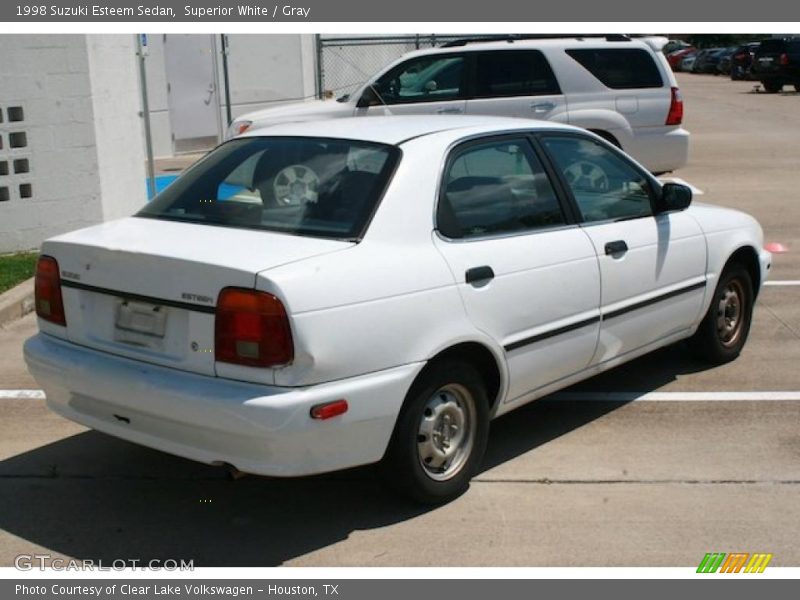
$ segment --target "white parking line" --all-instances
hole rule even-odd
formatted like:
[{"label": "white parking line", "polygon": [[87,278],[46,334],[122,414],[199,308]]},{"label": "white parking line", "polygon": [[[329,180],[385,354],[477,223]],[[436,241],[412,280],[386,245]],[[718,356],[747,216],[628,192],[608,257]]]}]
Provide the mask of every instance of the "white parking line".
[{"label": "white parking line", "polygon": [[[700,392],[679,391],[671,392],[566,392],[556,393],[547,397],[554,400],[575,401],[628,402],[638,401],[676,402],[703,402],[714,401],[737,402],[762,401],[780,401],[789,402],[800,401],[800,391],[756,391],[738,392],[734,391]],[[0,390],[0,399],[45,399],[44,390],[29,389],[19,390]]]},{"label": "white parking line", "polygon": [[800,280],[769,280],[763,283],[766,286],[800,286]]},{"label": "white parking line", "polygon": [[20,389],[16,390],[0,390],[0,400],[5,399],[44,399],[45,395],[43,390],[29,389]]},{"label": "white parking line", "polygon": [[767,401],[800,401],[800,391],[759,391],[737,392],[733,391],[723,392],[687,392],[678,391],[674,392],[567,392],[557,393],[549,397],[557,400],[576,401],[631,402],[635,401],[680,402],[697,402],[720,401],[730,402]]}]

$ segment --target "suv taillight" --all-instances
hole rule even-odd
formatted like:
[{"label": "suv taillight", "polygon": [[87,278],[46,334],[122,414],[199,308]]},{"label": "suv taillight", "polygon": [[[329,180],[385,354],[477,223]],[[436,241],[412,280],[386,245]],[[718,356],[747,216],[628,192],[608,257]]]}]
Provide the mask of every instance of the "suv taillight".
[{"label": "suv taillight", "polygon": [[682,122],[684,110],[684,106],[682,97],[678,87],[671,87],[671,102],[665,125],[680,125]]},{"label": "suv taillight", "polygon": [[59,325],[66,326],[66,321],[62,297],[59,270],[59,266],[55,258],[48,256],[40,256],[37,263],[35,278],[35,306],[37,315],[43,319]]},{"label": "suv taillight", "polygon": [[287,364],[293,360],[294,354],[293,342],[287,314],[281,301],[270,293],[238,288],[224,288],[219,295],[216,309],[215,328],[215,356],[217,361],[235,364],[258,367],[268,367]]},{"label": "suv taillight", "polygon": [[785,66],[789,65],[789,57],[787,53],[782,53],[779,59],[779,63],[781,66]]}]

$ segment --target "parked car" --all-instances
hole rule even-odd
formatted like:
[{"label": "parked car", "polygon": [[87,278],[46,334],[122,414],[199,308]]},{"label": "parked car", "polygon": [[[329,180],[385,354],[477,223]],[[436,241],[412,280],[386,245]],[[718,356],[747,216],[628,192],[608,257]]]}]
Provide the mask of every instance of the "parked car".
[{"label": "parked car", "polygon": [[686,72],[691,72],[695,63],[697,56],[697,52],[690,52],[684,56],[680,63],[680,68],[675,70]]},{"label": "parked car", "polygon": [[793,85],[796,91],[800,91],[800,38],[791,38],[781,39],[777,38],[762,41],[755,53],[751,69],[752,76],[761,83],[767,93],[777,93],[786,85]]},{"label": "parked car", "polygon": [[730,75],[732,56],[736,48],[732,47],[724,49],[720,54],[717,61],[715,73],[714,74]]},{"label": "parked car", "polygon": [[735,50],[731,57],[730,75],[732,80],[739,80],[750,79],[750,72],[751,66],[755,52],[761,42],[752,42],[740,46]]},{"label": "parked car", "polygon": [[461,44],[412,52],[390,65],[353,94],[334,101],[305,102],[259,110],[236,118],[229,130],[229,137],[255,127],[290,121],[379,115],[440,114],[494,115],[540,119],[579,126],[595,132],[625,150],[655,173],[676,170],[687,163],[689,134],[682,126],[683,103],[678,86],[659,48],[665,38],[629,39],[621,35],[608,38],[512,39],[508,41],[466,41]]},{"label": "parked car", "polygon": [[665,55],[668,55],[675,51],[690,47],[690,44],[682,40],[677,40],[671,39],[663,46],[662,51]]},{"label": "parked car", "polygon": [[25,359],[54,411],[81,424],[133,442],[206,463],[232,465],[241,471],[276,476],[301,476],[380,461],[388,480],[418,501],[441,503],[462,492],[482,462],[490,420],[537,398],[684,338],[701,357],[717,364],[735,359],[749,334],[753,304],[771,263],[757,221],[741,212],[691,202],[691,187],[657,181],[648,170],[599,136],[568,125],[524,119],[418,116],[284,124],[253,131],[219,146],[133,216],[45,240],[37,267],[35,297],[40,332],[24,344]]},{"label": "parked car", "polygon": [[692,67],[692,73],[698,73],[711,74],[717,72],[717,66],[724,50],[723,48],[711,48],[702,50],[698,53],[695,61]]},{"label": "parked car", "polygon": [[673,52],[668,55],[667,58],[668,63],[672,70],[676,70],[677,71],[681,70],[681,63],[684,57],[685,57],[691,53],[696,53],[699,51],[693,47],[687,47]]}]

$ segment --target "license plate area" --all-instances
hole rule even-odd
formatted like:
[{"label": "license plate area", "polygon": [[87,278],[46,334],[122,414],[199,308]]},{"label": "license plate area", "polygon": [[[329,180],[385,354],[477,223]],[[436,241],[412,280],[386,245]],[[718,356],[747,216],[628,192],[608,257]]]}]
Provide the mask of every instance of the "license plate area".
[{"label": "license plate area", "polygon": [[159,305],[124,299],[119,299],[117,303],[114,332],[114,341],[155,350],[163,350],[167,324],[168,308]]}]

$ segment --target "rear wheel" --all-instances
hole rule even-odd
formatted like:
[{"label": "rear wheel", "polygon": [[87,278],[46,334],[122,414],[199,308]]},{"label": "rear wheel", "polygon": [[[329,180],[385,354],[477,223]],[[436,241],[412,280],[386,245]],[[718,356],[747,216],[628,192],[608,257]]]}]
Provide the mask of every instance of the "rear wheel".
[{"label": "rear wheel", "polygon": [[468,364],[457,360],[447,360],[432,365],[423,372],[409,391],[382,465],[387,482],[405,495],[421,503],[432,504],[447,502],[464,492],[482,460],[488,438],[488,402],[485,384],[475,369]]},{"label": "rear wheel", "polygon": [[709,309],[695,334],[688,342],[699,358],[712,363],[719,364],[726,363],[738,357],[748,337],[752,318],[753,302],[753,285],[748,271],[741,264],[733,264],[724,271],[715,291]]},{"label": "rear wheel", "polygon": [[762,85],[767,93],[777,93],[782,90],[783,86],[782,82],[774,81],[761,81]]},{"label": "rear wheel", "polygon": [[796,84],[793,85],[795,86],[793,86],[796,92],[800,92],[800,83]]}]

